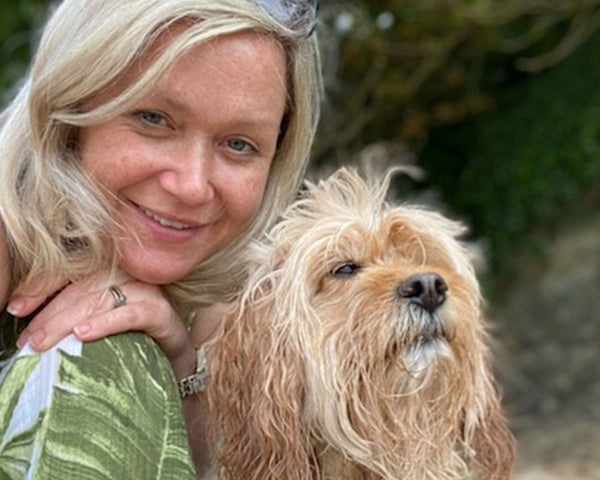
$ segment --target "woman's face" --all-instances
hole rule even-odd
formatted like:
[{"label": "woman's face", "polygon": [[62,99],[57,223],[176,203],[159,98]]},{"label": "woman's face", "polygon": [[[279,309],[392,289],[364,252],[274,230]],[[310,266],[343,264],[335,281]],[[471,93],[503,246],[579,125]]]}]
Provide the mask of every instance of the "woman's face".
[{"label": "woman's face", "polygon": [[275,40],[253,33],[239,33],[221,37],[193,48],[174,63],[150,94],[137,103],[130,111],[106,123],[81,129],[80,144],[83,166],[108,192],[113,199],[117,220],[122,229],[119,244],[122,256],[122,268],[133,277],[149,283],[164,284],[181,278],[200,262],[221,249],[246,229],[260,205],[276,146],[286,102],[286,78],[285,53]]}]

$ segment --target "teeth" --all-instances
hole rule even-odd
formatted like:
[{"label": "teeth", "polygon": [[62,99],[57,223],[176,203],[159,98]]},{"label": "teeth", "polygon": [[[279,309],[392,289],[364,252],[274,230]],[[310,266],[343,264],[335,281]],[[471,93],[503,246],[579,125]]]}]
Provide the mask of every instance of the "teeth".
[{"label": "teeth", "polygon": [[151,211],[144,208],[140,206],[140,210],[147,216],[151,218],[161,225],[171,228],[179,230],[183,230],[191,228],[191,226],[174,221],[165,219],[156,215]]}]

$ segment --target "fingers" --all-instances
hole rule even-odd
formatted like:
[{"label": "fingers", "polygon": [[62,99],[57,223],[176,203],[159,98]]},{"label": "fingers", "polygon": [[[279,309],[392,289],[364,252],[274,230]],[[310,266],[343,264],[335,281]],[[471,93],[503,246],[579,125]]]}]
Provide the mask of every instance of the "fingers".
[{"label": "fingers", "polygon": [[41,351],[49,349],[72,332],[74,326],[103,311],[107,312],[112,308],[113,300],[111,296],[106,294],[106,290],[91,289],[90,285],[76,284],[70,284],[64,288],[34,316],[26,328],[21,334],[17,342],[20,347],[29,341],[34,349]]},{"label": "fingers", "polygon": [[115,308],[115,299],[105,284],[101,288],[71,284],[67,286],[38,313],[19,337],[18,343],[19,347],[29,341],[34,349],[42,351],[52,347],[67,335],[74,333],[81,341],[91,341],[127,331],[144,331],[157,341],[172,363],[189,350],[193,352],[193,345],[184,324],[164,296],[159,287],[133,281],[129,281],[118,286],[126,299],[124,305]]},{"label": "fingers", "polygon": [[75,335],[84,342],[91,341],[127,331],[143,331],[157,341],[171,363],[174,373],[178,377],[190,374],[193,370],[195,363],[195,349],[191,338],[184,324],[166,300],[154,292],[143,291],[144,299],[139,299],[140,290],[136,290],[134,299],[130,302],[128,290],[132,294],[132,289],[121,288],[128,298],[126,305],[91,317],[73,328]]},{"label": "fingers", "polygon": [[22,287],[12,295],[7,306],[8,312],[17,317],[24,317],[30,315],[42,306],[54,294],[64,288],[68,283],[68,278],[65,276],[60,276],[52,279],[42,278],[37,278]]},{"label": "fingers", "polygon": [[128,304],[93,316],[73,327],[74,334],[83,341],[91,341],[127,331],[143,331],[156,340],[170,359],[176,358],[191,340],[183,323],[165,300],[163,302],[150,299],[130,303],[128,298]]}]

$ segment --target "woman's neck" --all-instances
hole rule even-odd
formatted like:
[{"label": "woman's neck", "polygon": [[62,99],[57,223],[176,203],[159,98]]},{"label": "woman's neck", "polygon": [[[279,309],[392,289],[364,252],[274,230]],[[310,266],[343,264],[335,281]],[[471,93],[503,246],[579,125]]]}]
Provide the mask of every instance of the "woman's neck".
[{"label": "woman's neck", "polygon": [[202,345],[212,338],[216,333],[221,323],[226,311],[229,307],[229,305],[224,303],[216,303],[209,306],[198,309],[196,317],[191,329],[191,335],[193,340],[196,345]]}]

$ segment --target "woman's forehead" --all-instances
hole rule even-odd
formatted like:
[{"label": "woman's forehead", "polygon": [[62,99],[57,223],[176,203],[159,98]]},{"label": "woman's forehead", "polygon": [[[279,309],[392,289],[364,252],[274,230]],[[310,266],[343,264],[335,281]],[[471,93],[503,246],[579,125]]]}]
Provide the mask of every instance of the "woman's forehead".
[{"label": "woman's forehead", "polygon": [[[174,55],[164,72],[154,77],[154,82],[146,87],[147,95],[161,94],[174,88],[186,89],[185,81],[177,81],[182,70],[195,69],[198,76],[218,73],[226,64],[229,73],[240,73],[235,76],[245,83],[250,82],[257,83],[257,89],[264,80],[263,73],[268,72],[272,73],[270,80],[276,75],[281,88],[288,89],[286,51],[282,45],[274,36],[249,30],[224,34],[186,46],[178,55]],[[144,76],[179,37],[190,28],[190,24],[180,22],[161,32],[135,59],[128,67],[111,82],[96,93],[88,104],[99,105],[120,95]],[[188,76],[193,82],[192,87],[196,83],[193,78]]]}]

